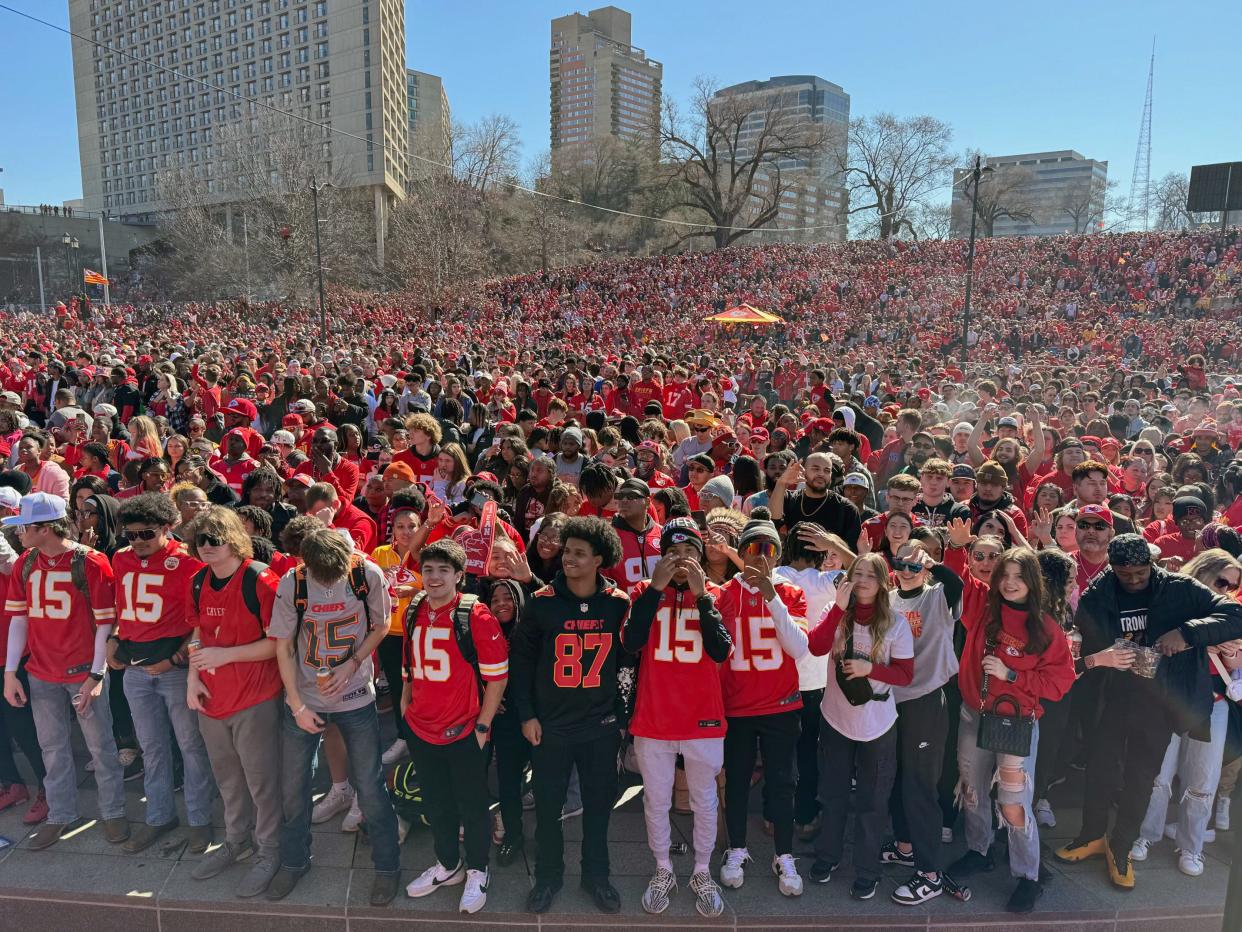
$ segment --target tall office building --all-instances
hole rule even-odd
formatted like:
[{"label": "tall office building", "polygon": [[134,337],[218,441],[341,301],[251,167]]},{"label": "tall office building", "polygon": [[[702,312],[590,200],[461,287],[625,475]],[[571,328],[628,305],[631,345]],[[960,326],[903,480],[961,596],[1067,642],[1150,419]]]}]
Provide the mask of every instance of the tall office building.
[{"label": "tall office building", "polygon": [[217,135],[262,133],[274,123],[264,104],[354,135],[356,139],[316,128],[319,153],[326,174],[374,191],[378,250],[382,256],[385,212],[391,199],[403,197],[409,173],[403,0],[69,0],[71,30],[96,42],[73,38],[72,47],[85,209],[145,219],[161,211],[156,182],[160,172],[179,166],[192,167],[225,202],[230,181]]},{"label": "tall office building", "polygon": [[451,115],[449,103],[441,77],[407,68],[408,129],[410,152],[410,177],[416,179],[447,171],[432,164],[452,165]]},{"label": "tall office building", "polygon": [[662,64],[647,57],[644,51],[631,45],[631,15],[625,11],[610,5],[584,14],[576,13],[552,19],[550,55],[551,148],[554,167],[563,168],[590,158],[590,143],[610,136],[625,140],[649,140],[654,148],[658,139],[658,124],[661,102]]},{"label": "tall office building", "polygon": [[[1096,232],[1103,218],[1108,162],[1088,158],[1073,150],[986,157],[983,164],[999,171],[1018,168],[1029,170],[1031,178],[1021,193],[1021,201],[1032,208],[1031,220],[1019,220],[1003,217],[996,220],[992,236],[1050,236],[1073,232]],[[966,176],[971,169],[955,169],[952,202],[952,235],[967,236],[970,223],[970,205]]]},{"label": "tall office building", "polygon": [[[744,82],[721,89],[714,94],[710,106],[741,105],[745,116],[738,138],[736,156],[740,161],[751,157],[769,120],[776,121],[791,131],[805,125],[809,132],[826,138],[825,150],[813,158],[786,158],[776,161],[783,189],[778,216],[772,225],[772,234],[761,238],[813,241],[846,239],[848,195],[841,175],[826,147],[830,145],[844,145],[850,117],[850,97],[840,86],[814,75],[788,75]],[[765,196],[772,173],[761,171],[756,177],[755,191]],[[797,232],[786,235],[778,233],[783,227]]]}]

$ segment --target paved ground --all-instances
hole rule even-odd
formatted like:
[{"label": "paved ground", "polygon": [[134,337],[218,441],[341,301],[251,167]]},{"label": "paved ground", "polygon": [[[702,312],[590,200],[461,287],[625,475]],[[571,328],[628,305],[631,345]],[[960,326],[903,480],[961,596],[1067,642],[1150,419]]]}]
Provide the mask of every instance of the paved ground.
[{"label": "paved ground", "polygon": [[[613,878],[624,902],[621,916],[602,918],[576,884],[580,819],[566,823],[567,863],[570,874],[553,910],[539,921],[524,912],[524,899],[531,883],[530,864],[494,869],[487,910],[468,919],[454,913],[459,887],[416,902],[402,895],[390,910],[372,910],[366,904],[371,878],[369,849],[363,836],[338,832],[339,820],[315,828],[313,870],[284,903],[236,899],[232,887],[246,868],[238,866],[209,882],[196,882],[189,876],[195,857],[186,851],[184,829],[140,856],[129,856],[104,841],[99,826],[92,823],[42,853],[25,849],[19,811],[0,812],[0,834],[16,843],[0,852],[0,930],[124,929],[128,932],[195,930],[255,932],[384,929],[405,924],[461,930],[499,925],[554,926],[561,929],[640,924],[668,928],[701,924],[685,885],[693,859],[687,854],[674,859],[682,885],[668,913],[658,921],[643,914],[638,902],[652,867],[642,820],[641,793],[636,787],[617,808],[611,827]],[[1053,878],[1034,915],[1018,918],[1002,911],[1013,884],[1005,867],[970,880],[974,895],[968,904],[944,896],[921,907],[903,908],[889,902],[888,893],[907,876],[905,869],[890,871],[876,899],[860,904],[847,896],[853,872],[847,866],[825,887],[809,884],[802,898],[780,897],[769,871],[771,844],[755,815],[749,843],[755,859],[743,889],[725,891],[726,915],[709,924],[734,928],[881,927],[886,929],[973,928],[1129,930],[1157,932],[1218,932],[1233,838],[1227,832],[1206,848],[1207,870],[1199,879],[1178,872],[1171,841],[1156,845],[1149,861],[1137,867],[1138,889],[1126,895],[1110,887],[1101,861],[1069,868],[1049,861]],[[432,862],[428,831],[415,829],[402,848],[405,880]],[[1064,804],[1057,808],[1058,825],[1041,833],[1046,846],[1055,847],[1075,833],[1080,813]],[[94,813],[94,779],[82,772],[81,812]],[[128,783],[130,819],[142,818],[141,781]],[[676,831],[690,843],[690,817],[674,816]],[[805,872],[810,862],[810,847],[799,843],[800,868]],[[526,813],[528,838],[533,832],[533,813]],[[959,840],[950,849],[951,858],[962,852]],[[1061,800],[1073,795],[1073,786],[1065,786]]]}]

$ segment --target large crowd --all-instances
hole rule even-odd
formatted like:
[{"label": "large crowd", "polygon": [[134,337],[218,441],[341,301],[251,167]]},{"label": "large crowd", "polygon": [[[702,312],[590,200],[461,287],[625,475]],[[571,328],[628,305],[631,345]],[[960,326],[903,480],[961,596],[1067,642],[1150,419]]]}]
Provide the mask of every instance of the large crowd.
[{"label": "large crowd", "polygon": [[[1131,890],[1150,848],[1170,838],[1187,877],[1204,873],[1203,847],[1230,826],[1230,800],[1242,763],[1242,463],[1233,459],[1242,438],[1242,252],[1238,231],[987,240],[980,244],[964,364],[961,242],[765,246],[616,262],[484,282],[456,302],[427,307],[403,296],[334,292],[324,331],[317,310],[282,303],[97,305],[75,298],[47,313],[10,312],[0,326],[1,583],[0,810],[24,806],[28,849],[49,848],[81,821],[73,730],[86,741],[104,837],[136,855],[185,823],[195,879],[235,871],[238,896],[283,899],[312,867],[311,825],[340,817],[342,831],[366,830],[375,867],[372,905],[459,885],[462,912],[484,908],[494,861],[507,866],[533,847],[529,911],[551,910],[565,878],[563,820],[582,818],[581,884],[601,912],[624,908],[609,871],[609,817],[624,786],[639,783],[654,869],[640,908],[659,915],[677,892],[669,813],[692,814],[694,844],[686,891],[703,917],[722,914],[725,892],[767,873],[786,897],[845,874],[852,898],[876,897],[890,865],[904,871],[884,892],[899,905],[920,905],[1007,858],[1015,913],[1033,909],[1046,883],[1038,830],[1056,824],[1052,790],[1071,776],[1083,828],[1053,856],[1069,865],[1100,857],[1114,886]],[[785,323],[764,329],[718,327],[703,318],[742,303],[778,313]],[[429,826],[437,862],[402,879],[401,845],[415,825]],[[775,849],[770,869],[750,866],[751,794]],[[144,780],[144,819],[129,823],[123,784]],[[332,777],[326,793],[312,790],[321,763]],[[223,838],[211,826],[217,795],[224,809]],[[815,853],[800,867],[795,838]]]}]

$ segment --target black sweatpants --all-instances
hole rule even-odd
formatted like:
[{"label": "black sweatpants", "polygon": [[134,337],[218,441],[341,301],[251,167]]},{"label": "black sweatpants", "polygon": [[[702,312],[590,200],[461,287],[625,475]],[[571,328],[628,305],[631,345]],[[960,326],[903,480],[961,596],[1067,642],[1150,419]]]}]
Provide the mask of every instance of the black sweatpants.
[{"label": "black sweatpants", "polygon": [[1068,694],[1057,701],[1041,700],[1043,713],[1039,721],[1038,745],[1034,781],[1034,801],[1046,798],[1050,783],[1064,772],[1063,768],[1068,765],[1068,758],[1063,758],[1062,751],[1070,742],[1070,732],[1072,705],[1071,696]]},{"label": "black sweatpants", "polygon": [[[24,783],[13,753],[14,743],[26,757],[39,785],[42,785],[46,772],[38,739],[30,701],[21,707],[11,706],[0,696],[0,784],[5,785]],[[30,685],[24,658],[17,671],[17,676],[27,696],[30,696]]]},{"label": "black sweatpants", "polygon": [[489,750],[480,748],[475,733],[471,731],[464,737],[448,745],[431,744],[412,734],[407,744],[420,781],[437,859],[447,869],[460,863],[459,829],[463,829],[467,869],[486,870],[490,851],[490,800],[487,787],[486,766]]},{"label": "black sweatpants", "polygon": [[[1160,770],[1173,730],[1172,717],[1165,703],[1142,684],[1132,684],[1118,678],[1133,674],[1119,673],[1103,690],[1104,708],[1093,733],[1089,735],[1082,826],[1078,840],[1091,840],[1107,835],[1115,856],[1122,861],[1138,837],[1150,800],[1154,781]],[[1117,811],[1112,831],[1108,829],[1109,812],[1115,798]]]},{"label": "black sweatpants", "polygon": [[729,848],[746,848],[750,785],[757,753],[762,753],[764,783],[763,796],[766,812],[773,824],[776,855],[793,854],[794,788],[794,760],[801,729],[801,709],[765,715],[728,718],[723,752],[725,778],[725,814]]},{"label": "black sweatpants", "polygon": [[376,651],[381,669],[389,686],[389,695],[392,701],[392,712],[396,725],[396,734],[399,739],[407,741],[413,735],[403,717],[401,706],[401,699],[403,686],[402,671],[404,635],[390,634],[382,639]]},{"label": "black sweatpants", "polygon": [[821,718],[820,802],[823,806],[821,828],[815,842],[816,858],[833,863],[841,863],[846,822],[850,806],[851,780],[856,774],[857,784],[854,794],[855,831],[852,845],[856,879],[875,880],[881,875],[880,851],[890,795],[895,777],[897,757],[897,730],[895,725],[874,741],[860,742],[846,737]]},{"label": "black sweatpants", "polygon": [[943,744],[947,737],[949,727],[946,700],[942,689],[937,689],[925,696],[897,704],[898,769],[890,804],[895,839],[913,844],[916,869],[923,872],[938,872],[941,868],[941,839],[942,817],[938,795],[943,757]]},{"label": "black sweatpants", "polygon": [[958,679],[955,675],[944,685],[943,690],[945,696],[948,725],[938,788],[939,803],[942,816],[942,827],[951,828],[955,825],[958,815],[956,799],[956,790],[959,778],[957,747],[962,699],[958,685]]},{"label": "black sweatpants", "polygon": [[794,805],[794,824],[806,825],[812,822],[821,809],[818,799],[818,761],[820,709],[824,690],[802,691],[801,730],[797,745],[796,758],[797,769]]},{"label": "black sweatpants", "polygon": [[492,740],[496,762],[498,801],[504,827],[506,843],[519,843],[523,841],[524,828],[523,823],[522,790],[525,768],[531,757],[531,747],[522,733],[519,719],[516,711],[510,714],[498,714],[492,722]]},{"label": "black sweatpants", "polygon": [[582,878],[584,882],[600,882],[608,880],[610,869],[608,842],[608,826],[617,791],[617,758],[621,735],[616,731],[591,739],[575,741],[548,734],[545,730],[539,744],[531,749],[536,807],[536,849],[535,882],[560,883],[564,874],[564,847],[561,817],[567,794],[571,771],[577,765],[583,806],[583,838],[581,848]]}]

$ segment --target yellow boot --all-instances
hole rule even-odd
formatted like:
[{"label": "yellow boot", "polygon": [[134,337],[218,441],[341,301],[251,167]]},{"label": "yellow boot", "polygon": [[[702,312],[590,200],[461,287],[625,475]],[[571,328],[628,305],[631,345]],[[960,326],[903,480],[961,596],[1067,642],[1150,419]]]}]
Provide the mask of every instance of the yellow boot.
[{"label": "yellow boot", "polygon": [[1118,888],[1127,891],[1132,891],[1135,886],[1135,874],[1128,851],[1123,862],[1123,869],[1120,869],[1110,845],[1105,844],[1105,853],[1110,880]]},{"label": "yellow boot", "polygon": [[1055,851],[1055,857],[1060,861],[1067,863],[1076,863],[1105,855],[1107,848],[1106,837],[1101,837],[1087,842],[1072,841],[1067,845]]}]

